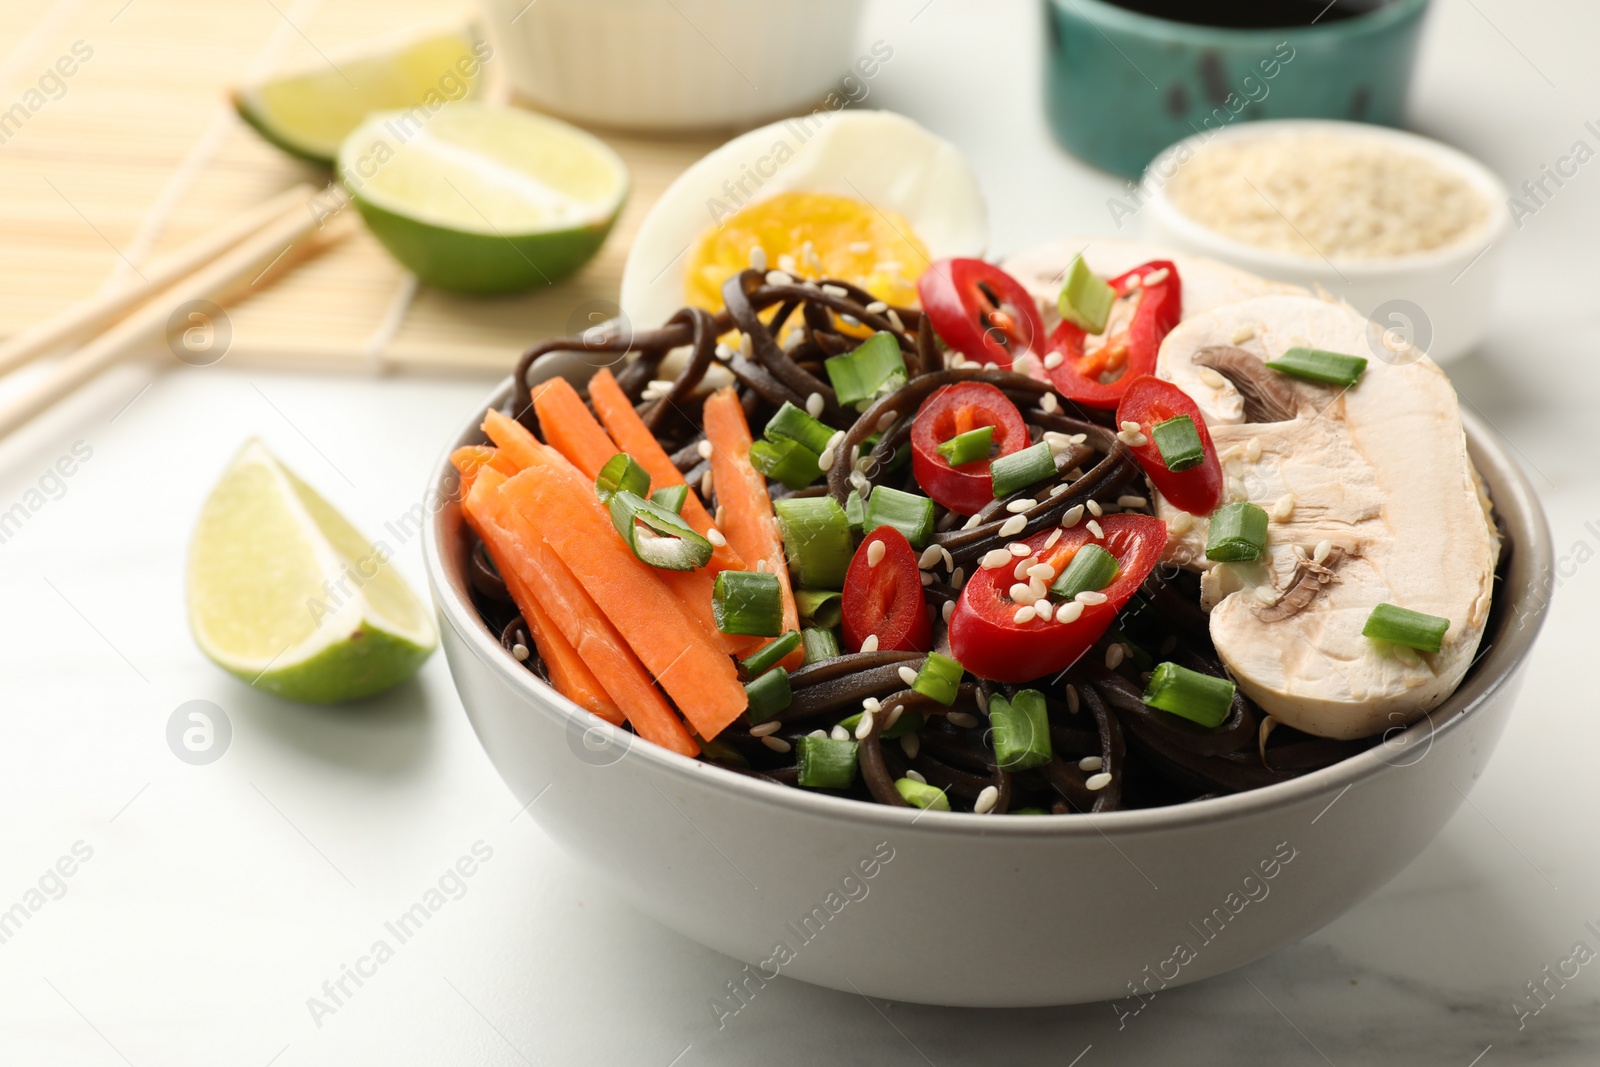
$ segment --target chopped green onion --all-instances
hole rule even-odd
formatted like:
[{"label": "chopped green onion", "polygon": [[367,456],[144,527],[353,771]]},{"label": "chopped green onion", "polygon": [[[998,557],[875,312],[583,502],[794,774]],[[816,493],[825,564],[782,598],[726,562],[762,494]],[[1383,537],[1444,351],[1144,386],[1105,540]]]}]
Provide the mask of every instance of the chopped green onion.
[{"label": "chopped green onion", "polygon": [[948,812],[951,808],[948,798],[943,791],[931,785],[906,778],[900,778],[894,784],[896,789],[909,806],[923,809]]},{"label": "chopped green onion", "polygon": [[1204,447],[1192,418],[1188,415],[1179,415],[1158,423],[1152,428],[1152,436],[1164,464],[1170,472],[1179,472],[1202,464],[1205,459]]},{"label": "chopped green onion", "polygon": [[610,494],[608,506],[613,525],[638,558],[653,567],[684,571],[702,567],[710,560],[713,550],[711,542],[695,531],[675,512],[626,490],[615,490]]},{"label": "chopped green onion", "polygon": [[752,466],[765,476],[796,490],[809,486],[820,474],[819,455],[795,441],[781,437],[778,441],[756,440],[749,448],[749,459]]},{"label": "chopped green onion", "polygon": [[1364,372],[1368,362],[1366,358],[1304,347],[1295,347],[1287,350],[1278,359],[1266,362],[1266,366],[1290,376],[1319,383],[1349,387],[1355,385]]},{"label": "chopped green onion", "polygon": [[857,537],[864,536],[865,530],[865,505],[859,491],[852,489],[848,495],[845,507],[846,514],[852,535]]},{"label": "chopped green onion", "polygon": [[926,546],[933,533],[935,506],[930,498],[879,485],[871,492],[865,507],[864,528],[868,533],[882,526],[891,526],[903,534],[914,549],[920,550]]},{"label": "chopped green onion", "polygon": [[673,512],[681,515],[688,492],[688,486],[684,484],[673,485],[651,492],[649,499]]},{"label": "chopped green onion", "polygon": [[1258,559],[1264,553],[1267,539],[1268,516],[1262,508],[1254,504],[1240,501],[1225,505],[1213,513],[1210,520],[1206,551],[1207,559],[1222,562],[1246,562]]},{"label": "chopped green onion", "polygon": [[1095,543],[1086,543],[1077,549],[1067,566],[1054,581],[1049,590],[1052,595],[1072,601],[1080,592],[1091,591],[1098,592],[1111,584],[1119,570],[1119,562],[1113,554]]},{"label": "chopped green onion", "polygon": [[1437,652],[1441,650],[1443,638],[1450,624],[1448,619],[1418,612],[1382,602],[1373,609],[1362,631],[1364,636],[1393,643],[1428,652]]},{"label": "chopped green onion", "polygon": [[808,666],[812,664],[839,657],[841,653],[837,640],[831,629],[805,628],[801,634],[805,651],[804,665]]},{"label": "chopped green onion", "polygon": [[953,467],[958,467],[968,463],[988,458],[993,444],[993,426],[985,426],[959,434],[937,446],[936,451]]},{"label": "chopped green onion", "polygon": [[957,697],[959,686],[964,675],[964,669],[960,663],[953,659],[936,652],[930,652],[911,686],[913,690],[947,706],[951,705]]},{"label": "chopped green onion", "polygon": [[798,576],[800,586],[808,588],[839,589],[842,585],[855,548],[844,509],[830,496],[792,497],[774,501],[779,530],[790,566]]},{"label": "chopped green onion", "polygon": [[812,416],[791,402],[785,401],[774,416],[766,424],[764,435],[768,440],[775,441],[783,439],[791,440],[818,454],[824,451],[835,434],[835,430]]},{"label": "chopped green onion", "polygon": [[777,575],[769,572],[732,571],[725,570],[718,573],[713,588],[713,616],[717,627],[721,632],[730,634],[775,637],[782,633],[782,611],[780,585]]},{"label": "chopped green onion", "polygon": [[[926,723],[923,714],[912,712],[903,712],[891,727],[886,728],[880,735],[883,739],[892,740],[919,730]],[[861,719],[862,713],[858,712],[840,721],[837,725],[853,734]]]},{"label": "chopped green onion", "polygon": [[1001,768],[1008,771],[1021,771],[1044,765],[1052,759],[1052,748],[1044,695],[1036,690],[1022,690],[1011,701],[999,694],[990,696],[989,711],[996,761]]},{"label": "chopped green onion", "polygon": [[783,667],[774,667],[744,686],[748,699],[747,715],[751,724],[757,724],[773,717],[788,707],[793,698],[788,673]]},{"label": "chopped green onion", "polygon": [[775,666],[801,643],[800,631],[790,630],[762,647],[740,663],[748,677],[753,678],[759,676]]},{"label": "chopped green onion", "polygon": [[840,625],[842,618],[842,599],[840,591],[800,589],[794,591],[799,616],[803,620],[808,621],[818,628],[825,630],[830,630]]},{"label": "chopped green onion", "polygon": [[1145,704],[1188,719],[1208,728],[1215,728],[1228,719],[1236,687],[1231,680],[1194,671],[1172,662],[1163,662],[1157,665],[1148,682],[1143,698]]},{"label": "chopped green onion", "polygon": [[808,735],[799,738],[796,745],[798,762],[798,785],[809,788],[849,789],[856,775],[858,742],[851,740],[839,740],[828,737],[813,737]]},{"label": "chopped green onion", "polygon": [[1116,291],[1107,283],[1094,274],[1080,255],[1073,260],[1057,301],[1058,309],[1062,317],[1078,326],[1089,334],[1098,334],[1104,331],[1116,298]]},{"label": "chopped green onion", "polygon": [[1001,499],[1021,489],[1054,476],[1057,471],[1052,451],[1048,443],[1042,441],[1015,453],[995,458],[990,467],[993,494],[996,500]]},{"label": "chopped green onion", "polygon": [[862,411],[880,394],[895,390],[907,380],[907,372],[898,342],[893,334],[881,330],[868,338],[852,351],[828,358],[824,364],[840,405],[854,405]]},{"label": "chopped green onion", "polygon": [[625,490],[639,497],[648,497],[651,480],[649,474],[626,453],[617,453],[603,465],[596,478],[596,492],[602,502],[608,502],[614,492]]}]

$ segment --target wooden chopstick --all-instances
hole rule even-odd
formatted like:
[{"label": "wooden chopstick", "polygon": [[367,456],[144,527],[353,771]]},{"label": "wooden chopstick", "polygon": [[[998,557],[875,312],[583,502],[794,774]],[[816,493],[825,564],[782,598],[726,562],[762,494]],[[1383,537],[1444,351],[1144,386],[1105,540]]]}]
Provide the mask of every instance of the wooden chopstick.
[{"label": "wooden chopstick", "polygon": [[[48,372],[0,404],[0,438],[31,420],[58,400],[127,355],[165,337],[173,311],[190,301],[209,301],[223,306],[267,287],[307,250],[309,235],[323,226],[324,216],[309,209],[309,187],[298,200],[279,210],[278,217],[193,273],[180,279],[164,292],[52,366]],[[336,240],[349,231],[348,220],[336,220],[319,234],[319,241]]]},{"label": "wooden chopstick", "polygon": [[197,239],[146,267],[141,280],[71,305],[58,315],[27,329],[0,344],[0,375],[72,342],[87,339],[153,295],[209,263],[294,207],[305,208],[313,192],[311,185],[299,184],[243,213],[220,228]]}]

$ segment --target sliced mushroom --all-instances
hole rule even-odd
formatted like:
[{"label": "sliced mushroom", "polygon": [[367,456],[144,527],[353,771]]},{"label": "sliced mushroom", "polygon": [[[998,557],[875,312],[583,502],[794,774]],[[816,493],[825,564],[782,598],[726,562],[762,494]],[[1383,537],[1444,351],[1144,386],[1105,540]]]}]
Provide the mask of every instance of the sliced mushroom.
[{"label": "sliced mushroom", "polygon": [[[1178,512],[1157,495],[1157,512],[1174,526],[1168,556],[1201,574],[1202,597],[1216,649],[1244,692],[1278,720],[1317,736],[1346,739],[1370,736],[1415,720],[1455,689],[1471,662],[1486,624],[1498,543],[1466,451],[1455,392],[1443,373],[1425,357],[1401,366],[1374,356],[1372,325],[1348,307],[1306,297],[1268,295],[1200,315],[1171,331],[1161,348],[1157,373],[1188,391],[1202,411],[1224,467],[1227,499],[1254,501],[1271,515],[1266,556],[1251,564],[1213,563],[1205,558],[1207,519],[1176,520]],[[1348,390],[1284,378],[1280,390],[1295,399],[1291,419],[1249,423],[1246,400],[1231,377],[1218,387],[1195,357],[1217,346],[1231,346],[1258,361],[1276,358],[1289,348],[1304,345],[1371,358],[1363,378]],[[1385,602],[1451,620],[1441,652],[1417,656],[1374,642],[1360,633],[1373,607]],[[1251,382],[1276,373],[1264,367],[1241,372]],[[1324,541],[1321,570],[1303,565]]]},{"label": "sliced mushroom", "polygon": [[1293,390],[1280,375],[1265,366],[1262,360],[1236,345],[1210,345],[1196,352],[1191,361],[1196,365],[1213,369],[1230,381],[1241,397],[1244,421],[1257,423],[1286,421],[1293,418],[1298,408],[1298,400]]}]

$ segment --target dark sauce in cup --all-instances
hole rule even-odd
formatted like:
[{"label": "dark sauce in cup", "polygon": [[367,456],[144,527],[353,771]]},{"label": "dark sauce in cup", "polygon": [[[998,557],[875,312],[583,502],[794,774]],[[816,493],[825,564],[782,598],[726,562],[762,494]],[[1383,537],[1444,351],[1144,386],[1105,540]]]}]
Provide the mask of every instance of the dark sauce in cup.
[{"label": "dark sauce in cup", "polygon": [[1366,15],[1385,5],[1389,0],[1107,0],[1115,6],[1150,16],[1191,24],[1237,29],[1285,28],[1328,23]]}]

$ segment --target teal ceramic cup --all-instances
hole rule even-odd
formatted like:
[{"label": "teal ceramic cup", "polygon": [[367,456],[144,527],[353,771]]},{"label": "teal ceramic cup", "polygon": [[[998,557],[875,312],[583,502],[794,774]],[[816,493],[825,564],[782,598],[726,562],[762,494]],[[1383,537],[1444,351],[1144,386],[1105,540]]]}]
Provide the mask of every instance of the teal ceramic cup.
[{"label": "teal ceramic cup", "polygon": [[1265,29],[1235,29],[1196,25],[1143,14],[1100,0],[1043,0],[1046,22],[1045,106],[1055,136],[1069,151],[1093,165],[1133,178],[1166,146],[1197,133],[1264,118],[1332,118],[1399,126],[1402,121],[1426,0],[1388,0],[1370,12],[1312,25]]}]

